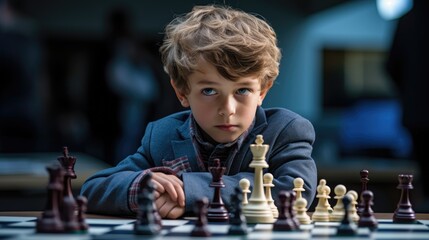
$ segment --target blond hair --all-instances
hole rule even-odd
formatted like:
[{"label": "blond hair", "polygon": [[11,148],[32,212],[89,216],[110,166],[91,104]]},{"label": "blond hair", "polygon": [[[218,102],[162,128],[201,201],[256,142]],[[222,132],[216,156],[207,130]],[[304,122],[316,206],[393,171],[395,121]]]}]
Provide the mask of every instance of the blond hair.
[{"label": "blond hair", "polygon": [[227,7],[209,5],[207,6],[196,6],[187,14],[176,18],[166,26],[164,40],[160,50],[164,68],[173,80],[176,87],[185,93],[189,92],[190,88],[186,78],[196,69],[198,60],[202,58],[215,66],[219,73],[225,78],[233,81],[241,77],[255,76],[260,79],[262,90],[270,89],[279,72],[279,64],[281,56],[280,50],[277,46],[277,40],[275,32],[267,22],[249,13]]}]

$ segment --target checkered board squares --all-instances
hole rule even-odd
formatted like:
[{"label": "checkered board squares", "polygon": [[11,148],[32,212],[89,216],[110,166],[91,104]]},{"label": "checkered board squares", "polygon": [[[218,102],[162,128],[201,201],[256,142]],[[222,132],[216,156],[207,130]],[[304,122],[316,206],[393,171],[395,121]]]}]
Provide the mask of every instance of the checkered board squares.
[{"label": "checkered board squares", "polygon": [[[408,239],[412,240],[417,239],[429,239],[429,220],[422,220],[412,224],[398,224],[394,223],[389,219],[378,219],[378,229],[372,232],[366,228],[359,228],[357,236],[349,237],[346,236],[342,237],[336,236],[336,230],[339,223],[331,222],[318,222],[307,225],[301,225],[299,231],[287,232],[276,232],[272,230],[272,224],[249,224],[249,233],[245,238],[255,240],[265,239],[267,240],[271,239],[275,240],[280,239],[333,239],[337,240],[346,239]],[[56,240],[60,239],[71,240],[78,240],[95,239],[99,240],[116,239],[148,239],[148,236],[133,235],[134,219],[98,219],[90,218],[86,220],[89,225],[89,231],[85,234],[41,234],[35,232],[36,221],[36,217],[18,217],[0,216],[0,240],[7,239],[36,240]],[[150,237],[150,239],[172,239],[177,240],[186,239],[190,239],[190,233],[194,226],[195,220],[184,220],[162,220],[163,228],[160,235]],[[204,239],[235,239],[240,240],[244,237],[227,235],[229,225],[224,223],[209,223],[208,228],[212,236]],[[202,239],[198,238],[192,237],[192,239]]]}]

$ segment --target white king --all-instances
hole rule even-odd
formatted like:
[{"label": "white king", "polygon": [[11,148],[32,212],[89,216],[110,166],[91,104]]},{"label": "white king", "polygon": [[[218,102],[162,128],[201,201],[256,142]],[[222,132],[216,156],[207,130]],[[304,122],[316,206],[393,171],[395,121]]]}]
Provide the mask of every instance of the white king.
[{"label": "white king", "polygon": [[271,208],[267,202],[266,197],[264,193],[263,176],[263,168],[268,168],[268,165],[265,160],[266,153],[268,153],[269,145],[263,143],[263,139],[262,135],[257,135],[256,140],[255,139],[256,144],[251,144],[250,148],[253,155],[253,159],[249,166],[255,169],[254,178],[254,184],[251,196],[247,204],[243,206],[243,214],[245,215],[247,222],[252,223],[273,223],[275,220]]}]

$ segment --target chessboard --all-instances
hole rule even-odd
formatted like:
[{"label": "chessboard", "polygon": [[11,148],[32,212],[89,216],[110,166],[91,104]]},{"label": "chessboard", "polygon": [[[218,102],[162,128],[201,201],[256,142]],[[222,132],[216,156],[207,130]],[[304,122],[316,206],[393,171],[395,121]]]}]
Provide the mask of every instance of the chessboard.
[{"label": "chessboard", "polygon": [[[162,220],[163,229],[159,235],[151,236],[135,235],[133,229],[135,220],[122,218],[113,219],[93,218],[87,218],[89,228],[87,233],[60,234],[40,233],[36,233],[36,221],[37,217],[13,216],[0,216],[0,239],[27,239],[31,240],[68,239],[96,239],[100,240],[105,239],[178,239],[201,239],[201,237],[191,237],[190,235],[195,223],[195,219]],[[319,222],[301,225],[299,230],[293,231],[272,231],[272,224],[248,224],[249,233],[245,236],[236,236],[227,234],[229,226],[227,223],[209,223],[208,228],[211,233],[211,237],[204,237],[204,239],[309,239],[408,239],[412,240],[417,239],[429,239],[429,220],[419,220],[411,224],[403,224],[393,223],[391,219],[378,219],[378,228],[372,232],[367,228],[359,228],[357,235],[348,237],[346,236],[336,236],[336,230],[339,223],[331,222]]]}]

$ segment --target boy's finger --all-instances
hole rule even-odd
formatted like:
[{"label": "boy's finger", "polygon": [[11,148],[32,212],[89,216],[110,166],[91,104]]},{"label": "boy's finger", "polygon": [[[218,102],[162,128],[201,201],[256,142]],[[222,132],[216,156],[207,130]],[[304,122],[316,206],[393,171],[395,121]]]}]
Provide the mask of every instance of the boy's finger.
[{"label": "boy's finger", "polygon": [[177,201],[178,195],[176,189],[176,188],[173,183],[169,182],[167,182],[164,184],[164,188],[165,190],[169,195],[172,201]]}]

